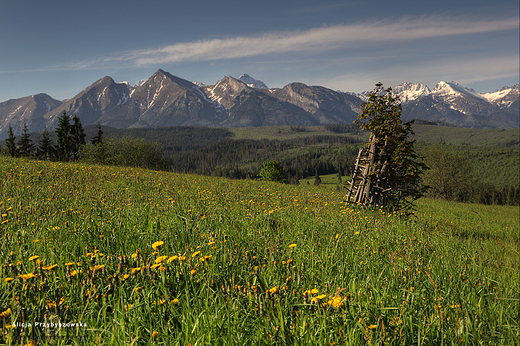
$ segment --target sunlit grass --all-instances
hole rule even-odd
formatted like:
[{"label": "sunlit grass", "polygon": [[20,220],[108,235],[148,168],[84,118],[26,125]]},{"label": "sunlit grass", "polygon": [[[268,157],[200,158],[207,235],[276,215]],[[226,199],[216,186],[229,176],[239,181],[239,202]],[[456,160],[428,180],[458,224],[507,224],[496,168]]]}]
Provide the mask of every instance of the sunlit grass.
[{"label": "sunlit grass", "polygon": [[[0,284],[0,343],[17,344],[34,340],[56,344],[208,344],[382,344],[516,344],[519,337],[518,208],[458,204],[426,200],[419,203],[417,217],[409,220],[377,210],[369,211],[343,204],[343,192],[311,186],[293,186],[247,180],[232,180],[123,168],[32,161],[0,157],[0,257],[2,265]],[[66,323],[82,323],[79,327],[43,330],[17,327],[16,322],[44,322],[47,317]]]}]

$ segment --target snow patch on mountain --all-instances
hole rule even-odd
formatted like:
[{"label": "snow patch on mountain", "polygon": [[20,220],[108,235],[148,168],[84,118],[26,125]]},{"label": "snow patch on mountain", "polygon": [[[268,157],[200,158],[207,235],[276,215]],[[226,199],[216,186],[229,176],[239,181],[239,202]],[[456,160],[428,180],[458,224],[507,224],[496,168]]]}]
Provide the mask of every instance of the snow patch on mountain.
[{"label": "snow patch on mountain", "polygon": [[256,79],[255,79],[247,74],[243,74],[237,79],[243,82],[247,85],[252,88],[267,89],[268,89],[267,85],[261,81]]}]

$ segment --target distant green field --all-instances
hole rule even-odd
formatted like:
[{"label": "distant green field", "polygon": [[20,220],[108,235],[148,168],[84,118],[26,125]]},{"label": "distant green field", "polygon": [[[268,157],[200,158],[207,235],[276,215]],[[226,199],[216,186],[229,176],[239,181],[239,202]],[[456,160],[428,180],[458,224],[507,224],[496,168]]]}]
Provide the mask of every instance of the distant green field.
[{"label": "distant green field", "polygon": [[[456,145],[479,146],[518,146],[520,142],[520,129],[471,129],[436,125],[418,124],[414,124],[412,128],[415,133],[414,137],[418,142],[432,144],[442,141],[448,144]],[[324,126],[305,127],[305,131],[299,132],[291,131],[291,127],[287,126],[283,127],[238,128],[229,129],[234,135],[233,139],[267,139],[274,140],[299,138],[317,135],[331,135],[332,133],[326,130]],[[338,135],[354,138],[364,141],[368,140],[368,133],[364,133],[354,134],[346,132]]]},{"label": "distant green field", "polygon": [[416,217],[406,218],[380,210],[369,210],[343,203],[344,192],[305,184],[297,186],[250,180],[237,180],[127,168],[14,159],[0,155],[0,344],[91,345],[418,345],[518,345],[520,338],[519,218],[518,207],[472,205],[420,199]]}]

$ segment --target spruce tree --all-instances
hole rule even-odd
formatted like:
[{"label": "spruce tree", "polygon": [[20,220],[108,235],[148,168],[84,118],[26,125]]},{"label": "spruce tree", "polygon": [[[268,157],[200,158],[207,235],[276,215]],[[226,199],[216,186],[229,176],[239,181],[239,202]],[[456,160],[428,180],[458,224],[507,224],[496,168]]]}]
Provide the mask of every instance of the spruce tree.
[{"label": "spruce tree", "polygon": [[16,138],[14,135],[11,125],[9,125],[8,132],[8,138],[5,140],[6,148],[7,151],[10,156],[15,157],[17,153],[16,142]]},{"label": "spruce tree", "polygon": [[28,133],[28,129],[26,124],[24,122],[24,126],[22,132],[21,137],[18,143],[18,151],[20,156],[23,157],[28,157],[32,155],[34,148],[34,146],[30,138],[30,134]]},{"label": "spruce tree", "polygon": [[54,148],[48,131],[46,127],[42,133],[42,137],[38,143],[37,151],[37,155],[39,159],[47,160],[52,158],[54,152]]},{"label": "spruce tree", "polygon": [[78,152],[81,145],[85,145],[86,144],[85,139],[85,134],[80,120],[78,116],[74,115],[72,119],[75,123],[71,125],[71,140],[72,148],[71,148],[74,159],[78,159]]},{"label": "spruce tree", "polygon": [[97,127],[98,129],[97,135],[91,140],[92,145],[103,144],[103,132],[100,124],[98,123]]},{"label": "spruce tree", "polygon": [[70,119],[65,110],[64,110],[61,117],[60,115],[58,126],[55,131],[57,138],[57,146],[56,150],[57,154],[57,158],[61,161],[68,161],[71,159],[72,149],[72,141],[70,135],[71,130]]}]

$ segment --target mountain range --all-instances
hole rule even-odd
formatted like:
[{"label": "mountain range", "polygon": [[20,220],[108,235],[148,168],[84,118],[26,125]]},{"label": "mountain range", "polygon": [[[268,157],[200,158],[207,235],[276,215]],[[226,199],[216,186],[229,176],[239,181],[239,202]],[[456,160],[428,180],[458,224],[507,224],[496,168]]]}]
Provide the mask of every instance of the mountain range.
[{"label": "mountain range", "polygon": [[[309,86],[302,83],[291,83],[281,88],[269,88],[262,82],[246,74],[236,78],[227,76],[213,85],[205,85],[180,78],[159,69],[147,80],[132,86],[125,82],[117,83],[109,76],[101,78],[72,98],[61,102],[43,93],[0,103],[0,139],[6,138],[9,124],[15,135],[19,135],[25,123],[30,132],[41,132],[46,127],[50,132],[57,126],[58,118],[64,111],[78,116],[84,126],[98,124],[119,128],[150,128],[170,126],[206,126],[239,127],[278,126],[286,125],[305,126],[340,123],[352,123],[359,113],[368,93],[355,93],[336,91],[320,86]],[[480,94],[453,82],[439,82],[433,90],[424,84],[407,82],[393,88],[393,92],[400,97],[403,107],[402,119],[421,119],[463,127],[486,128],[519,128],[519,84],[493,92]]]}]

